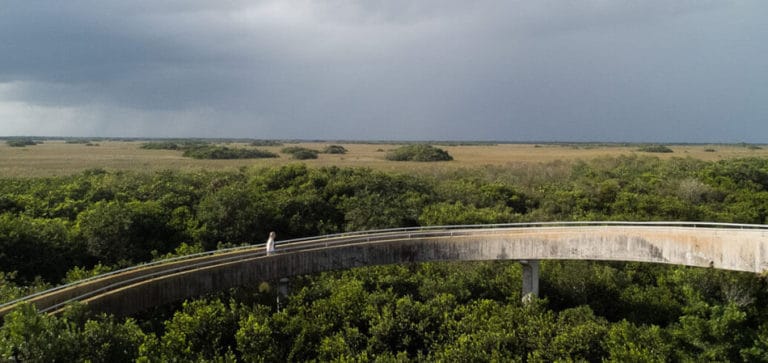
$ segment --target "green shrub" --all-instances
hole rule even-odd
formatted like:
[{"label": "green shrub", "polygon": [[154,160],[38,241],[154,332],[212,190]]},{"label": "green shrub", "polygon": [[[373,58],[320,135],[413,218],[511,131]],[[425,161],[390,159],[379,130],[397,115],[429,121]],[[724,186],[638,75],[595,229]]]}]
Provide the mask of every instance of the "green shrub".
[{"label": "green shrub", "polygon": [[302,160],[313,159],[317,159],[319,151],[302,147],[294,146],[292,147],[287,147],[282,149],[281,152],[286,154],[290,154],[293,159]]},{"label": "green shrub", "polygon": [[644,146],[639,148],[638,151],[644,152],[661,153],[671,153],[674,151],[673,150],[663,145],[647,145],[649,146]]},{"label": "green shrub", "polygon": [[316,150],[304,149],[305,150],[300,150],[296,151],[291,154],[293,159],[302,160],[313,159],[317,159],[318,157],[318,153]]},{"label": "green shrub", "polygon": [[435,161],[449,161],[454,159],[445,151],[426,144],[414,144],[400,147],[389,152],[386,157],[387,160],[398,161],[418,161],[422,162]]},{"label": "green shrub", "polygon": [[347,153],[347,149],[340,145],[328,145],[323,151],[323,153],[330,154],[345,154]]},{"label": "green shrub", "polygon": [[281,149],[281,152],[287,154],[292,154],[298,151],[305,150],[307,150],[307,148],[305,148],[297,146],[292,146],[288,147],[285,147]]}]

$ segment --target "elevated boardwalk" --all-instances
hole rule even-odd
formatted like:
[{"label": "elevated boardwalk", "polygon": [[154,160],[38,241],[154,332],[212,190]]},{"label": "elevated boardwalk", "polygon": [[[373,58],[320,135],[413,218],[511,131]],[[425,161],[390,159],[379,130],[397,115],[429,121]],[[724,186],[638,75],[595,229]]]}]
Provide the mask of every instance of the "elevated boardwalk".
[{"label": "elevated boardwalk", "polygon": [[671,264],[761,273],[768,268],[768,226],[701,223],[649,222],[573,222],[470,226],[455,226],[384,230],[332,235],[278,242],[276,255],[266,256],[263,245],[232,249],[183,257],[125,269],[49,290],[0,306],[0,316],[5,315],[17,304],[26,301],[34,304],[42,311],[55,312],[71,301],[85,302],[93,309],[121,315],[128,315],[156,306],[238,286],[252,285],[285,277],[365,266],[432,261],[518,260],[533,261],[549,259],[576,260],[630,261]]}]

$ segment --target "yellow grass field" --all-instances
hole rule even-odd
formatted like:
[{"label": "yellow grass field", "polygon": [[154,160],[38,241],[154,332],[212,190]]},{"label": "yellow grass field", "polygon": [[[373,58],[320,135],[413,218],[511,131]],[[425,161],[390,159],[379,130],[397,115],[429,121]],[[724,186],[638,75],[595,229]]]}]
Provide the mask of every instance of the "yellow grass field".
[{"label": "yellow grass field", "polygon": [[[289,155],[280,154],[280,158],[267,159],[199,160],[183,157],[181,151],[161,150],[148,150],[140,148],[142,141],[99,141],[97,146],[87,146],[83,144],[68,144],[63,141],[50,140],[38,145],[23,147],[12,147],[0,142],[0,177],[37,177],[75,174],[87,169],[100,168],[111,170],[149,171],[164,170],[229,170],[245,167],[273,166],[301,162],[313,167],[331,166],[348,167],[365,167],[387,171],[439,173],[457,169],[483,166],[518,167],[526,165],[559,161],[569,162],[609,156],[628,155],[647,155],[661,158],[688,157],[705,160],[715,160],[746,157],[768,157],[768,147],[752,149],[739,145],[668,145],[674,153],[647,153],[637,151],[638,146],[591,145],[585,144],[566,145],[554,144],[509,144],[453,146],[438,146],[453,155],[454,161],[428,163],[387,161],[385,152],[399,146],[386,144],[336,143],[348,149],[348,154],[320,154],[318,159],[299,161],[291,159]],[[257,147],[261,149],[278,153],[282,147],[296,145],[321,150],[330,143],[303,143],[272,147]],[[229,147],[246,147],[246,144],[230,144]]]}]

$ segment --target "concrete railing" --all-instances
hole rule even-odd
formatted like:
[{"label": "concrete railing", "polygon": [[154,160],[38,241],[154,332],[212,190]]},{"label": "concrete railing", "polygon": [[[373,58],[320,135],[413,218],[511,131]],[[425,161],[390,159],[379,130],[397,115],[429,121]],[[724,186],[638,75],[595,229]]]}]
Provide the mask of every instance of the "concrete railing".
[{"label": "concrete railing", "polygon": [[348,233],[290,240],[277,242],[278,253],[266,257],[263,244],[191,255],[128,268],[37,293],[0,306],[0,317],[22,302],[34,303],[41,311],[55,312],[71,301],[85,302],[93,309],[123,315],[134,313],[155,306],[233,287],[252,285],[285,277],[363,266],[411,262],[463,260],[531,260],[554,259],[632,261],[686,265],[759,273],[768,268],[768,226],[757,225],[669,222],[548,222],[540,223],[404,228]]}]

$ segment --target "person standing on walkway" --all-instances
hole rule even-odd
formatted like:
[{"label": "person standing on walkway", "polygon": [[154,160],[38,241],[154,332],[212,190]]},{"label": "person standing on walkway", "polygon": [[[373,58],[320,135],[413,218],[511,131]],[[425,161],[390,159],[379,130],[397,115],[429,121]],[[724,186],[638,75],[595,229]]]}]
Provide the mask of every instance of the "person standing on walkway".
[{"label": "person standing on walkway", "polygon": [[266,254],[269,255],[273,254],[275,250],[275,240],[276,234],[273,230],[269,235],[268,239],[266,243]]}]

